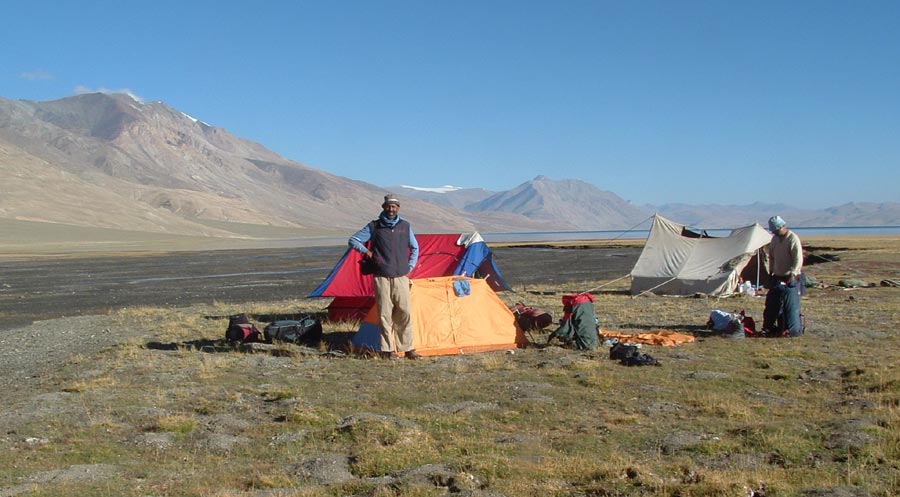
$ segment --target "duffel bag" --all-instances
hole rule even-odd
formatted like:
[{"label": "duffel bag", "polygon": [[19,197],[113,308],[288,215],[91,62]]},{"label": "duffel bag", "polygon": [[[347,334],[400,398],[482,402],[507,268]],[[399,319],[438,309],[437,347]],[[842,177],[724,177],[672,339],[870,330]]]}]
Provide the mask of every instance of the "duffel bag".
[{"label": "duffel bag", "polygon": [[234,343],[239,342],[243,343],[260,341],[260,333],[256,326],[251,323],[236,323],[228,326],[226,333],[226,339],[230,342]]},{"label": "duffel bag", "polygon": [[520,327],[524,331],[530,331],[534,329],[542,330],[552,324],[552,316],[544,310],[535,307],[527,306],[522,303],[516,303],[511,309]]},{"label": "duffel bag", "polygon": [[317,345],[322,337],[322,326],[320,322],[312,318],[307,317],[299,320],[281,320],[275,321],[266,326],[263,331],[266,342],[276,341],[280,341],[303,344],[313,346]]}]

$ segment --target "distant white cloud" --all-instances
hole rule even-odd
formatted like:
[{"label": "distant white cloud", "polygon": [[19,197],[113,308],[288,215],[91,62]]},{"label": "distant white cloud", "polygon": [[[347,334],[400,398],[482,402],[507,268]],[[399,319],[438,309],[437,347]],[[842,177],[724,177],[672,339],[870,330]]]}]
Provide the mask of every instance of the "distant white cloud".
[{"label": "distant white cloud", "polygon": [[48,80],[54,79],[54,75],[48,71],[40,70],[36,70],[34,71],[24,72],[19,74],[18,77],[21,79],[29,81]]},{"label": "distant white cloud", "polygon": [[79,95],[90,93],[119,94],[123,94],[127,95],[136,101],[144,104],[144,99],[140,97],[127,88],[124,89],[114,90],[102,87],[94,89],[79,85],[74,90],[74,94]]}]

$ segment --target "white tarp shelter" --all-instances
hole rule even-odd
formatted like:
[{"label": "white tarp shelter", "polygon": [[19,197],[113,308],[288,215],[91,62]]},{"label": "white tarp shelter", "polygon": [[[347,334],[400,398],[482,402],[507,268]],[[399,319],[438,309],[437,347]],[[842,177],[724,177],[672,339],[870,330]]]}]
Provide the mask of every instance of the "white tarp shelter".
[{"label": "white tarp shelter", "polygon": [[755,255],[771,241],[771,235],[758,224],[733,229],[727,237],[712,238],[661,217],[656,214],[645,246],[631,273],[631,294],[635,295],[650,292],[661,295],[685,296],[701,293],[713,296],[726,296],[736,292],[740,273]]}]

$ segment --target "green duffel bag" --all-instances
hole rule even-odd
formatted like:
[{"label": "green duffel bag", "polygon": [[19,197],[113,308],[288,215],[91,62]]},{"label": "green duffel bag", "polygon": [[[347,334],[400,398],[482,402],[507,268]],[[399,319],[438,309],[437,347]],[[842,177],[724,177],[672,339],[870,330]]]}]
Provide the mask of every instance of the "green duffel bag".
[{"label": "green duffel bag", "polygon": [[299,320],[283,320],[275,321],[267,325],[264,329],[264,337],[267,342],[280,341],[306,345],[311,346],[317,346],[322,338],[322,325],[318,320],[307,317]]}]

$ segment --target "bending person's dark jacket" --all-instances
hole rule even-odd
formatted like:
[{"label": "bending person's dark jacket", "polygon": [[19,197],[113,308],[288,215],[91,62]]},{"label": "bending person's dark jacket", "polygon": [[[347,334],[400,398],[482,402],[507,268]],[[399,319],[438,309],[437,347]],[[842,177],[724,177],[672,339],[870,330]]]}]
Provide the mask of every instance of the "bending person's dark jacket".
[{"label": "bending person's dark jacket", "polygon": [[594,350],[599,344],[599,337],[595,320],[593,304],[589,301],[585,301],[574,306],[569,319],[562,322],[559,328],[550,335],[550,339],[557,338],[567,345],[571,345],[578,349],[585,350]]}]

